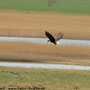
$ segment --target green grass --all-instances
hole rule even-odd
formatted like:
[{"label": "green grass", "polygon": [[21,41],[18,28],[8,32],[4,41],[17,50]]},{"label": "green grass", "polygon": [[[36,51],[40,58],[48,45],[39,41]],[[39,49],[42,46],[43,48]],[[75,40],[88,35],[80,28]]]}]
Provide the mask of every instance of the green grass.
[{"label": "green grass", "polygon": [[86,14],[90,15],[90,0],[57,0],[57,2],[53,5],[50,7],[48,7],[48,0],[0,0],[0,10],[18,10],[22,11],[37,12],[48,12],[63,13],[78,14]]},{"label": "green grass", "polygon": [[[10,68],[0,67],[0,88],[2,84],[3,85],[7,87],[12,86],[12,87],[14,86],[16,87],[18,83],[18,87],[19,86],[23,85],[23,87],[26,87],[28,83],[28,87],[29,85],[34,86],[38,86],[47,88],[44,90],[76,90],[74,89],[78,87],[79,90],[89,90],[90,88],[90,71],[85,71],[69,70],[56,70],[40,69],[33,69],[17,68]],[[15,74],[15,75],[10,72],[15,72],[19,74]]]}]

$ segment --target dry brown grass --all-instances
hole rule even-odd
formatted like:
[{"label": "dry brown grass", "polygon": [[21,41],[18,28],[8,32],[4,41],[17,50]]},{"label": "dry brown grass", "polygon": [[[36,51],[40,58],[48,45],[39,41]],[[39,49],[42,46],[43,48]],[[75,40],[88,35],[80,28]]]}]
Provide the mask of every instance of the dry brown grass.
[{"label": "dry brown grass", "polygon": [[0,83],[0,88],[6,87],[5,86],[5,85]]},{"label": "dry brown grass", "polygon": [[17,82],[16,87],[21,88],[30,88],[28,87],[32,88],[32,85],[28,83],[18,83]]},{"label": "dry brown grass", "polygon": [[79,84],[75,84],[74,83],[73,88],[77,90],[78,89],[80,89],[80,85]]},{"label": "dry brown grass", "polygon": [[65,85],[64,88],[67,89],[72,89],[72,86],[68,85]]},{"label": "dry brown grass", "polygon": [[90,65],[90,47],[76,46],[56,46],[52,44],[53,45],[47,45],[35,44],[23,42],[0,42],[0,60],[3,61],[16,61],[31,62],[46,63],[57,63],[70,64],[85,65]]},{"label": "dry brown grass", "polygon": [[9,82],[7,86],[10,87],[16,87],[16,83],[10,82],[10,84]]},{"label": "dry brown grass", "polygon": [[55,86],[55,87],[59,88],[57,87],[61,87],[61,85],[57,83]]},{"label": "dry brown grass", "polygon": [[44,33],[46,30],[50,32],[54,35],[59,32],[63,32],[64,34],[64,38],[79,39],[90,39],[90,16],[84,16],[72,15],[74,16],[70,15],[55,14],[43,13],[21,13],[17,12],[19,13],[13,12],[6,12],[0,11],[0,36],[17,36],[34,37],[45,37]]},{"label": "dry brown grass", "polygon": [[77,90],[80,89],[80,85],[79,84],[75,84],[73,85],[64,85],[64,88],[67,89],[73,89]]},{"label": "dry brown grass", "polygon": [[12,88],[10,87],[15,88],[13,87],[20,88],[43,88],[45,86],[41,84],[43,83],[36,83],[38,84],[33,83],[35,84],[23,83],[17,83],[9,82],[11,83],[7,84],[7,87]]}]

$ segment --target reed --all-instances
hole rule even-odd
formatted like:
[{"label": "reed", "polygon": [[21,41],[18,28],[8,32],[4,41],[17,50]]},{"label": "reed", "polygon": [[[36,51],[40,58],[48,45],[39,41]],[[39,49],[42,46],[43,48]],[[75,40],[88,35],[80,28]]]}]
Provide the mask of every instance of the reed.
[{"label": "reed", "polygon": [[71,15],[56,14],[44,13],[23,13],[17,12],[19,13],[15,12],[5,12],[1,11],[0,14],[0,36],[7,36],[24,37],[46,37],[44,33],[46,32],[44,31],[48,31],[50,32],[54,35],[60,32],[63,32],[64,34],[64,38],[75,39],[81,39],[88,40],[86,39],[90,40],[90,16]]},{"label": "reed", "polygon": [[56,63],[71,64],[87,65],[90,65],[90,47],[78,46],[56,46],[52,44],[50,45],[46,45],[38,44],[23,42],[0,42],[0,61],[15,61],[30,62],[45,63]]}]

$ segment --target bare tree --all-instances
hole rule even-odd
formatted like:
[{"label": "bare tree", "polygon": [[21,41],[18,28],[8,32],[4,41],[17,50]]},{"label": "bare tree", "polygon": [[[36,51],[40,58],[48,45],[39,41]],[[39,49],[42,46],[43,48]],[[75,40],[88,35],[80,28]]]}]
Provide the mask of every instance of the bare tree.
[{"label": "bare tree", "polygon": [[58,0],[48,0],[48,7],[50,7],[55,4]]}]

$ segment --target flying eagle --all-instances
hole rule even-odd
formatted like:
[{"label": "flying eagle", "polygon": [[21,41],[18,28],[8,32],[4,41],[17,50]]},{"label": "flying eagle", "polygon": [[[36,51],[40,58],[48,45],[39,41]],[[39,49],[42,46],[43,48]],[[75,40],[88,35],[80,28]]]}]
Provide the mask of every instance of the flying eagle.
[{"label": "flying eagle", "polygon": [[55,44],[55,46],[58,42],[57,41],[61,39],[62,39],[63,35],[64,37],[63,33],[59,32],[61,33],[59,33],[54,37],[53,38],[52,34],[48,33],[50,32],[45,31],[45,35],[49,38],[48,43],[49,41]]}]

